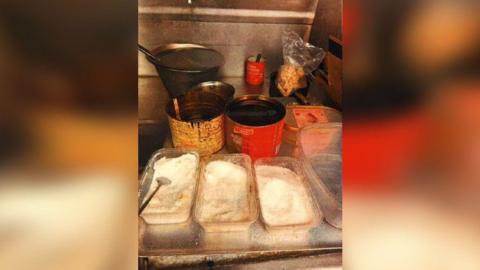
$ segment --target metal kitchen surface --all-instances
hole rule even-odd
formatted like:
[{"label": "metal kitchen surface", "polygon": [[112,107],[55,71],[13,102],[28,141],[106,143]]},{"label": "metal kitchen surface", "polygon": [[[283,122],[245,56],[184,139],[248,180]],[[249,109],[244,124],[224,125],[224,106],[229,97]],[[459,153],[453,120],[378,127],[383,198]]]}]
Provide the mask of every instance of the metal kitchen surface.
[{"label": "metal kitchen surface", "polygon": [[192,222],[187,226],[181,227],[170,225],[148,225],[140,218],[139,223],[139,256],[146,256],[183,255],[190,254],[204,255],[219,254],[238,254],[247,253],[260,255],[269,251],[281,253],[292,252],[297,252],[300,254],[304,252],[326,250],[341,250],[342,246],[342,231],[333,227],[324,221],[319,226],[315,227],[305,234],[292,232],[293,233],[271,234],[266,232],[260,221],[255,222],[248,232],[205,233],[197,223]]},{"label": "metal kitchen surface", "polygon": [[[206,233],[194,220],[181,226],[173,225],[149,225],[139,218],[139,256],[151,260],[161,260],[162,256],[175,255],[197,255],[201,257],[200,262],[209,258],[215,262],[239,259],[244,262],[246,258],[253,260],[264,260],[274,255],[276,258],[284,256],[300,256],[338,252],[342,251],[342,230],[332,226],[324,220],[318,225],[306,232],[296,232],[268,233],[259,218],[246,232],[240,232]],[[280,155],[287,155],[291,154],[287,143],[282,143]],[[166,148],[173,147],[169,136],[164,144]],[[315,190],[314,197],[320,205],[318,196],[319,192]],[[179,263],[180,256],[171,263]],[[224,147],[219,153],[228,153]],[[312,189],[316,189],[316,185],[310,185]]]},{"label": "metal kitchen surface", "polygon": [[[272,74],[284,63],[282,34],[287,30],[297,33],[304,41],[308,41],[312,33],[322,38],[316,42],[320,44],[326,43],[326,32],[330,33],[328,14],[322,10],[334,11],[329,5],[334,1],[303,0],[295,1],[250,1],[228,0],[224,1],[204,0],[139,0],[139,43],[152,50],[170,43],[197,43],[217,51],[223,55],[225,60],[218,72],[219,79],[235,87],[235,97],[246,95],[264,95],[280,100],[285,106],[293,102],[302,103],[294,97],[284,98],[275,91],[275,78]],[[330,225],[323,217],[329,212],[322,209],[321,222],[313,222],[303,230],[268,231],[263,222],[263,216],[259,216],[244,232],[206,232],[198,222],[194,205],[189,221],[178,225],[150,225],[139,216],[139,269],[299,269],[326,269],[341,268],[342,240],[342,230]],[[139,55],[139,143],[139,165],[141,172],[152,153],[161,148],[174,148],[165,109],[168,100],[166,88],[152,65],[146,61],[144,55]],[[265,61],[263,69],[264,84],[254,87],[245,83],[245,61],[251,56],[257,56],[261,54]],[[314,83],[304,94],[310,105],[331,106],[325,97],[325,85]],[[317,207],[331,209],[322,192],[322,186],[315,183],[315,179],[306,177]],[[279,156],[296,156],[297,145],[283,141],[279,148]],[[321,31],[317,33],[311,29],[316,20],[321,20]],[[229,154],[225,146],[218,154]]]}]

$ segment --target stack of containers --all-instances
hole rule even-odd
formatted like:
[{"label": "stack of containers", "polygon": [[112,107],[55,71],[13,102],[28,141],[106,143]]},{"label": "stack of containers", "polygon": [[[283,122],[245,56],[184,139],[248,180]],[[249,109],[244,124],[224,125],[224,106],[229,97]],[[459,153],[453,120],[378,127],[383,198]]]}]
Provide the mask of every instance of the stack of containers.
[{"label": "stack of containers", "polygon": [[301,156],[304,160],[304,164],[308,175],[313,179],[312,184],[316,186],[317,196],[322,203],[321,206],[327,222],[338,228],[342,228],[342,127],[342,123],[326,123],[322,124],[317,124],[305,127],[298,132],[297,145]]},{"label": "stack of containers", "polygon": [[286,113],[284,131],[284,141],[289,144],[296,145],[299,131],[303,128],[311,125],[325,123],[330,123],[341,122],[342,117],[340,112],[332,108],[324,106],[319,106],[291,105],[286,106]]}]

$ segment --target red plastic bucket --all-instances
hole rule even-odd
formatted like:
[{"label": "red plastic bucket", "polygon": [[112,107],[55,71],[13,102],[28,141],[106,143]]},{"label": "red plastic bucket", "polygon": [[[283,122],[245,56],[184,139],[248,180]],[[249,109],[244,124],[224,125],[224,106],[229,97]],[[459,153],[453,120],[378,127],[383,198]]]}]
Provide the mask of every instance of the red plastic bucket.
[{"label": "red plastic bucket", "polygon": [[226,141],[227,149],[231,152],[238,152],[248,154],[254,160],[264,157],[273,157],[277,155],[282,141],[282,135],[286,110],[283,104],[275,100],[265,96],[257,95],[245,95],[237,98],[230,102],[226,108]]}]

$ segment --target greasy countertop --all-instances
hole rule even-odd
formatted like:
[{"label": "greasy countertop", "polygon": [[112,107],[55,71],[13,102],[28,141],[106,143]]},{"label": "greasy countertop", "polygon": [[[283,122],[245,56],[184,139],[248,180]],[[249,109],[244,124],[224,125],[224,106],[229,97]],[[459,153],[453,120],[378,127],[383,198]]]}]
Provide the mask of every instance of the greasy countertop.
[{"label": "greasy countertop", "polygon": [[[204,256],[202,255],[185,255],[165,256],[149,258],[148,263],[150,269],[220,269],[243,270],[276,270],[281,269],[286,270],[293,269],[297,270],[302,269],[333,270],[342,269],[342,252],[337,250],[332,252],[315,252],[305,253],[301,255],[292,253],[284,255],[274,254],[263,254],[263,258],[247,256],[249,254],[233,254]],[[139,262],[140,270],[146,269],[147,259],[141,258]]]},{"label": "greasy countertop", "polygon": [[[297,251],[293,250],[254,252],[254,253],[242,251],[225,253],[212,253],[200,255],[187,254],[183,255],[147,254],[140,254],[139,266],[143,267],[147,259],[150,269],[179,268],[190,269],[194,268],[202,269],[253,269],[341,269],[342,265],[341,254],[341,230],[328,237],[336,244],[324,249],[320,248],[312,250]],[[155,151],[171,143],[170,132],[164,110],[168,97],[159,77],[139,77],[139,164],[140,172],[150,156]],[[246,94],[258,94],[269,95],[269,80],[259,87],[248,86],[240,76],[220,79],[234,86],[236,90],[235,96]],[[324,92],[315,85],[310,89],[308,99],[312,104],[325,104]]]}]

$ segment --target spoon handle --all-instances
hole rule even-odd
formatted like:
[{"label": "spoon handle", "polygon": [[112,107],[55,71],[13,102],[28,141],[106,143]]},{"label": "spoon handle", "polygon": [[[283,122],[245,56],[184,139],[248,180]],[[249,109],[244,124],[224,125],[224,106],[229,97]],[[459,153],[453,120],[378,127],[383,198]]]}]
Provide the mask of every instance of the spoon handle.
[{"label": "spoon handle", "polygon": [[147,198],[145,201],[141,206],[138,211],[138,215],[140,215],[149,203],[150,201],[154,196],[159,189],[161,185],[159,183],[154,190]]}]

